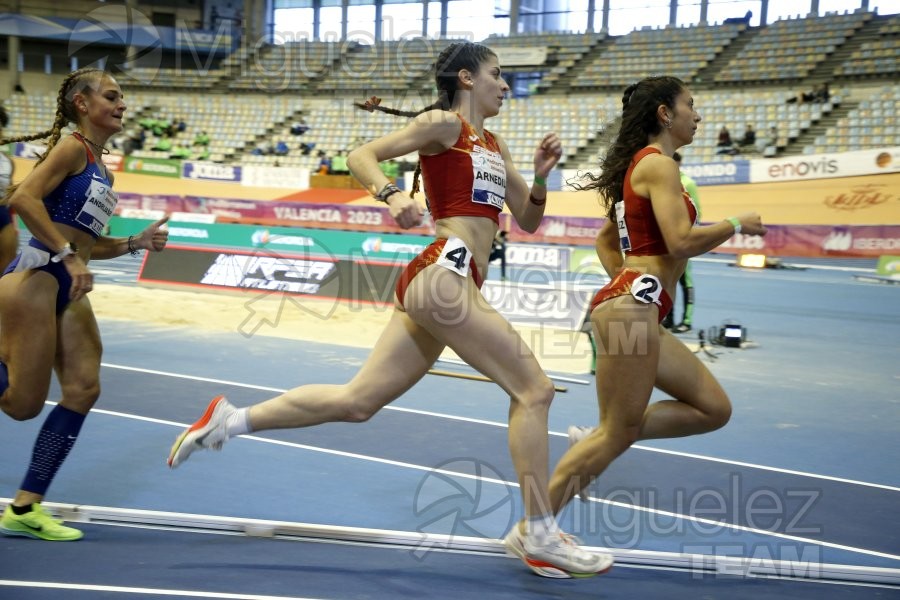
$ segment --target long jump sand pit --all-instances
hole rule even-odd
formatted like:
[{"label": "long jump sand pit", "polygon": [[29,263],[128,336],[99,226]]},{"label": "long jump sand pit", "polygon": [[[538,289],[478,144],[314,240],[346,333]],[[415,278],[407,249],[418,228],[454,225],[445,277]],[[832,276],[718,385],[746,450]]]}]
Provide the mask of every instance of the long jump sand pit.
[{"label": "long jump sand pit", "polygon": [[[189,291],[140,286],[98,284],[89,296],[98,320],[110,319],[135,321],[162,326],[193,328],[242,336],[250,346],[255,335],[272,336],[304,342],[318,342],[365,348],[373,346],[390,318],[393,308],[307,298],[298,300],[278,294],[222,293]],[[546,328],[514,327],[547,372],[587,375],[591,361],[591,350],[588,338],[584,333]],[[456,359],[457,355],[448,349],[441,358]]]}]

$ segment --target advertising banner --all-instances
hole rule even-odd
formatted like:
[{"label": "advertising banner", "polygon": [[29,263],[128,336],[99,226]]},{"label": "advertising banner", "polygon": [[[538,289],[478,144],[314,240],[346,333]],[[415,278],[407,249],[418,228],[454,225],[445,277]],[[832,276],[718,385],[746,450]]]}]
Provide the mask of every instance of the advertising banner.
[{"label": "advertising banner", "polygon": [[751,236],[736,234],[729,241],[717,248],[715,252],[740,254],[745,253],[763,254],[771,256],[822,257],[876,257],[900,250],[900,226],[786,226],[774,225],[767,226],[768,232],[765,237]]},{"label": "advertising banner", "polygon": [[481,291],[489,303],[511,323],[529,326],[580,331],[585,320],[591,298],[600,286],[592,287],[549,285],[523,285],[489,280],[485,282]]},{"label": "advertising banner", "polygon": [[109,170],[118,172],[123,170],[124,166],[124,156],[120,154],[106,154],[102,156],[102,160],[104,164]]},{"label": "advertising banner", "polygon": [[[393,234],[377,235],[361,232],[298,228],[274,227],[270,228],[247,225],[173,221],[168,224],[170,243],[212,246],[223,248],[263,249],[274,252],[306,256],[310,255],[352,258],[406,263],[421,252],[432,241],[431,237]],[[110,235],[122,237],[140,232],[152,222],[152,218],[132,219],[113,217],[110,221]],[[560,250],[553,248],[551,254]]]},{"label": "advertising banner", "polygon": [[219,221],[254,223],[266,225],[289,225],[299,227],[334,228],[369,231],[426,234],[431,232],[432,222],[407,230],[400,228],[391,217],[386,207],[374,207],[340,204],[306,204],[297,202],[237,200],[188,196],[184,200],[188,210],[195,212],[205,212],[217,215]]},{"label": "advertising banner", "polygon": [[900,173],[900,147],[884,147],[849,152],[829,154],[787,156],[780,158],[755,160],[751,162],[750,182],[757,183],[858,176],[885,173]]},{"label": "advertising banner", "polygon": [[501,64],[506,67],[519,66],[534,66],[543,65],[546,61],[548,50],[547,46],[507,46],[502,44],[497,46],[496,51]]},{"label": "advertising banner", "polygon": [[[182,196],[168,195],[147,195],[124,192],[118,194],[118,201],[116,209],[116,214],[122,214],[126,211],[157,211],[161,213],[159,218],[166,213],[180,212],[184,212],[184,204]],[[143,218],[154,218],[149,216]],[[131,215],[135,217],[138,215]]]},{"label": "advertising banner", "polygon": [[310,188],[310,171],[306,169],[253,165],[244,165],[241,180],[242,185],[253,187],[271,187],[304,190]]},{"label": "advertising banner", "polygon": [[[267,250],[247,251],[178,246],[169,244],[165,252],[147,254],[137,279],[140,283],[178,285],[227,291],[243,291],[257,295],[246,304],[251,314],[256,310],[252,304],[275,297],[283,301],[285,296],[306,296],[322,299],[345,300],[366,304],[392,304],[396,280],[401,271],[401,266],[382,263],[276,253]],[[309,310],[322,311],[320,306],[309,306]],[[291,302],[298,306],[302,299]],[[265,304],[257,304],[257,309]]]},{"label": "advertising banner", "polygon": [[189,179],[195,179],[224,182],[240,182],[242,167],[238,165],[224,165],[215,163],[186,161],[182,165],[183,172],[181,177]]},{"label": "advertising banner", "polygon": [[752,210],[758,212],[766,224],[795,225],[873,225],[885,224],[900,225],[900,172],[876,176],[864,176],[803,181],[726,186],[700,189],[700,199],[703,210],[703,219],[712,222]]},{"label": "advertising banner", "polygon": [[125,159],[124,170],[126,172],[169,177],[174,178],[180,178],[181,174],[181,166],[179,161],[175,160],[151,158],[139,158],[129,157]]},{"label": "advertising banner", "polygon": [[693,179],[698,186],[740,184],[750,182],[750,161],[743,160],[717,162],[696,164],[683,164],[681,170]]},{"label": "advertising banner", "polygon": [[597,235],[605,219],[582,217],[571,217],[545,216],[537,231],[530,233],[521,230],[515,222],[510,219],[507,229],[510,233],[510,239],[523,240],[540,243],[589,246],[593,246]]}]

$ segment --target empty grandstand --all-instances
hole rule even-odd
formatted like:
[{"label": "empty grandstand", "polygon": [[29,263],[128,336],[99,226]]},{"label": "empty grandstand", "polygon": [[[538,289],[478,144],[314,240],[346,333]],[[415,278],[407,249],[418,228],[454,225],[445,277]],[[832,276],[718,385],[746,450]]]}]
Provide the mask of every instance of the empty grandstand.
[{"label": "empty grandstand", "polygon": [[[596,162],[604,131],[615,126],[621,88],[648,74],[666,73],[679,76],[691,85],[705,123],[685,157],[686,163],[860,149],[893,143],[900,109],[900,87],[896,83],[900,21],[896,15],[878,14],[878,2],[840,3],[844,10],[821,10],[828,2],[784,2],[777,5],[796,5],[796,13],[773,17],[776,2],[741,2],[759,9],[748,18],[709,20],[736,3],[700,2],[707,19],[690,22],[696,2],[678,7],[689,21],[675,18],[677,2],[670,3],[670,22],[655,27],[632,22],[624,33],[618,17],[631,18],[634,7],[617,2],[590,2],[597,11],[581,25],[578,11],[561,21],[562,3],[514,3],[529,27],[579,23],[574,31],[494,31],[483,40],[499,53],[514,94],[494,126],[505,133],[516,162],[527,161],[533,140],[547,129],[559,131],[565,144],[564,167],[587,168]],[[448,14],[429,12],[423,34],[383,40],[373,25],[371,40],[347,30],[348,24],[358,24],[352,12],[342,22],[344,39],[327,29],[337,13],[330,9],[298,9],[310,19],[306,32],[259,34],[263,22],[275,27],[275,13],[263,16],[253,4],[254,18],[213,20],[208,12],[154,2],[98,9],[94,3],[78,2],[63,6],[32,0],[0,20],[8,69],[3,75],[8,110],[16,116],[6,134],[16,135],[42,128],[55,107],[50,88],[57,74],[83,64],[104,64],[119,74],[128,95],[131,140],[116,144],[118,150],[141,157],[169,158],[170,149],[156,150],[157,134],[137,131],[140,118],[178,119],[185,125],[174,134],[173,145],[192,146],[203,131],[211,138],[202,158],[228,164],[264,164],[315,169],[321,154],[337,153],[397,126],[395,118],[356,112],[351,103],[375,95],[409,110],[432,102],[431,60],[452,39],[439,34],[459,27],[452,20],[465,3],[449,1]],[[718,153],[715,134],[722,125],[739,134],[749,123],[761,134],[758,142],[726,155]],[[829,99],[802,101],[804,94],[826,82],[830,87]],[[82,29],[104,25],[104,41],[89,38]],[[289,126],[300,119],[309,125],[303,136],[292,136]],[[508,24],[510,16],[499,11],[494,24]],[[136,34],[158,31],[156,44]],[[281,140],[288,152],[266,152]],[[769,22],[760,23],[760,12],[770,15]],[[383,9],[393,2],[373,3]]]}]

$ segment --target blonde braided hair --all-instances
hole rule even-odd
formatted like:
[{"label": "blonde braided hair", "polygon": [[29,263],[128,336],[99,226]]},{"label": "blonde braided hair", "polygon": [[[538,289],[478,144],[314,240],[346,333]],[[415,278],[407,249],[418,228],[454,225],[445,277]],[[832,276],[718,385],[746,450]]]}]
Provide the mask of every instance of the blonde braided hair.
[{"label": "blonde braided hair", "polygon": [[[59,141],[62,135],[62,130],[70,123],[78,123],[78,115],[73,100],[75,93],[91,93],[91,84],[98,81],[106,74],[103,70],[91,67],[86,67],[72,72],[64,79],[59,88],[55,117],[51,128],[34,134],[1,139],[0,144],[30,141],[49,138],[46,151],[40,156],[35,166],[44,161],[52,149]],[[9,199],[18,187],[19,183],[8,186],[1,204],[7,204]]]}]

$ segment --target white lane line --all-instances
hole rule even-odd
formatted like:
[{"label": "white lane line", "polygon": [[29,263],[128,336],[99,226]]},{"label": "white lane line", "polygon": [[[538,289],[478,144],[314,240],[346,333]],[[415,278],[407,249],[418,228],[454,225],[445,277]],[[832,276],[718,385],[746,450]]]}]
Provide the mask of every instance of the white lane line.
[{"label": "white lane line", "polygon": [[[900,487],[788,469],[713,457],[697,454],[656,448],[640,445],[632,445],[632,449],[665,454],[749,468],[841,483],[868,487],[896,492],[900,492]],[[101,366],[108,368],[217,384],[278,393],[284,393],[286,389],[248,384],[229,380],[195,376],[165,371],[106,363]],[[393,411],[504,428],[509,428],[507,423],[464,417],[435,412],[387,405],[384,409]],[[148,421],[186,427],[190,425],[154,419],[136,417],[122,413],[108,413],[132,417]],[[553,436],[567,437],[567,433],[549,432]],[[97,408],[94,412],[100,412]]]},{"label": "white lane line", "polygon": [[35,588],[80,591],[84,591],[146,595],[157,595],[177,597],[208,598],[227,600],[323,600],[309,597],[257,595],[244,593],[238,594],[185,590],[163,589],[99,585],[77,584],[60,582],[19,581],[11,580],[0,580],[0,586],[27,588]]}]

